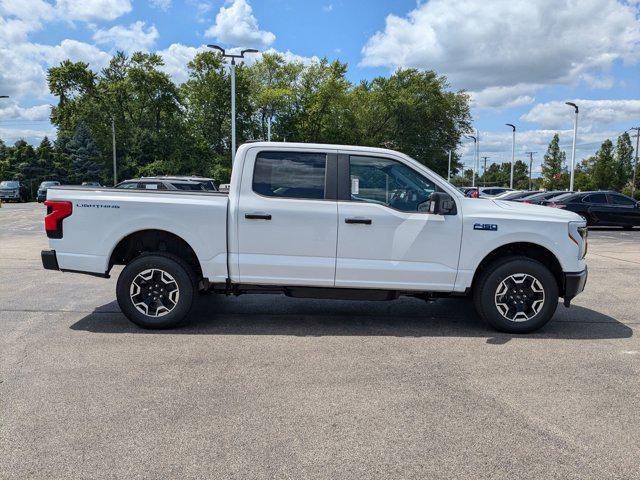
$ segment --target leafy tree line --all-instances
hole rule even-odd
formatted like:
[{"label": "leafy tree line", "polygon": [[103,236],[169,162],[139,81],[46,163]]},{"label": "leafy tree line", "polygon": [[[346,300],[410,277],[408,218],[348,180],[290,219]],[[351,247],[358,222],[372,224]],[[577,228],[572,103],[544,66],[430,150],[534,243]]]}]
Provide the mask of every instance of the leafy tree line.
[{"label": "leafy tree line", "polygon": [[[230,178],[230,78],[228,69],[219,52],[199,52],[187,66],[188,80],[178,85],[162,70],[163,60],[158,54],[135,53],[129,57],[118,52],[101,72],[93,72],[86,63],[66,61],[48,70],[49,90],[59,99],[51,114],[51,121],[58,128],[55,143],[45,138],[36,150],[21,139],[12,148],[0,143],[0,178],[16,178],[34,182],[50,178],[71,183],[92,180],[112,184],[112,149],[111,124],[115,124],[118,171],[119,179],[143,175],[176,174],[198,174],[212,177],[222,183]],[[279,54],[265,54],[255,64],[236,66],[236,123],[238,144],[255,139],[267,139],[267,122],[271,121],[272,140],[366,145],[393,148],[404,152],[441,174],[446,175],[449,149],[455,151],[463,134],[470,130],[469,98],[465,92],[451,92],[445,78],[432,71],[423,72],[413,69],[398,70],[392,75],[354,84],[347,79],[347,65],[338,61],[323,60],[307,65],[297,62],[288,62]],[[455,173],[460,167],[459,158],[454,155],[452,165]]]},{"label": "leafy tree line", "polygon": [[[596,154],[587,158],[576,164],[574,175],[574,189],[578,191],[597,190],[613,190],[632,195],[633,170],[635,164],[633,147],[629,134],[625,132],[617,138],[615,146],[611,140],[605,140]],[[531,179],[531,188],[541,188],[547,190],[568,190],[570,183],[570,176],[565,152],[561,149],[559,135],[555,134],[550,142],[543,159],[540,177]],[[492,163],[476,180],[478,185],[508,186],[510,179],[510,162],[500,164]],[[528,162],[517,160],[514,166],[514,187],[518,189],[530,189]],[[467,169],[451,180],[455,185],[472,185],[472,169]],[[635,197],[640,200],[640,176],[636,175]]]}]

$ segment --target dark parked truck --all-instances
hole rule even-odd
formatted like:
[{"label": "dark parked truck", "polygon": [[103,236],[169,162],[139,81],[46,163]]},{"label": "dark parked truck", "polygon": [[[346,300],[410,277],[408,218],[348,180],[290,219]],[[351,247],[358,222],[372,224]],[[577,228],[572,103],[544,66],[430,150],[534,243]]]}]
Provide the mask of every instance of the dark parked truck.
[{"label": "dark parked truck", "polygon": [[562,296],[566,306],[583,289],[587,278],[585,221],[576,214],[563,210],[496,200],[467,198],[457,189],[429,169],[404,154],[384,149],[352,146],[261,142],[243,145],[238,149],[228,194],[218,192],[151,189],[103,189],[75,187],[50,187],[45,222],[50,248],[42,253],[43,267],[107,277],[114,265],[125,265],[117,281],[117,299],[124,314],[133,322],[145,328],[171,328],[187,318],[198,290],[224,294],[281,293],[295,297],[388,300],[404,295],[430,300],[442,297],[472,296],[479,316],[495,328],[511,332],[530,332],[550,321]]}]

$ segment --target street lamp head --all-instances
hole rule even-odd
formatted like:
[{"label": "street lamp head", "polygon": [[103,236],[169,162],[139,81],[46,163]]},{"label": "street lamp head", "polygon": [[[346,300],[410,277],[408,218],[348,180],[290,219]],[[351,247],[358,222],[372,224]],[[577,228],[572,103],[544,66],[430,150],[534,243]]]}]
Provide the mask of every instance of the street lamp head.
[{"label": "street lamp head", "polygon": [[241,50],[241,56],[244,56],[245,53],[258,53],[258,50],[256,49],[243,49],[245,50]]},{"label": "street lamp head", "polygon": [[474,142],[477,142],[477,138],[474,136],[470,135],[466,135],[467,138],[470,138],[474,140]]},{"label": "street lamp head", "polygon": [[217,45],[210,44],[206,47],[218,50],[224,55],[226,54],[225,49]]},{"label": "street lamp head", "polygon": [[9,98],[9,96],[7,95],[0,95],[0,98]]},{"label": "street lamp head", "polygon": [[509,126],[513,129],[514,133],[516,130],[516,126],[512,124],[508,123],[504,124],[506,125]]},{"label": "street lamp head", "polygon": [[576,115],[579,111],[579,109],[578,107],[575,103],[571,102],[566,102],[564,103],[574,108]]}]

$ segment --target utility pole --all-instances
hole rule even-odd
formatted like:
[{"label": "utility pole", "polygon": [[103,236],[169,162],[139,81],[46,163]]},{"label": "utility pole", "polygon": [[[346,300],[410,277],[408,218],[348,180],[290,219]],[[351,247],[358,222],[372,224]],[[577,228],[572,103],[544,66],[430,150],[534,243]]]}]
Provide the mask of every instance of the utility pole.
[{"label": "utility pole", "polygon": [[636,140],[635,161],[633,169],[632,182],[631,197],[635,200],[636,176],[637,176],[638,160],[639,154],[638,152],[640,144],[640,127],[634,127],[630,129],[636,131],[636,136],[635,134]]},{"label": "utility pole", "polygon": [[532,169],[533,155],[537,152],[526,152],[526,154],[530,156],[529,171],[529,190],[532,190]]},{"label": "utility pole", "polygon": [[271,140],[271,125],[272,119],[270,115],[267,120],[267,138],[270,143]]},{"label": "utility pole", "polygon": [[515,145],[516,127],[515,125],[507,123],[506,125],[511,127],[512,129],[512,157],[510,171],[510,183],[509,188],[513,189],[514,174],[515,152]]},{"label": "utility pole", "polygon": [[447,181],[450,182],[451,172],[452,151],[451,149],[450,149],[448,152],[448,172]]},{"label": "utility pole", "polygon": [[574,107],[575,111],[574,129],[572,151],[571,165],[570,178],[570,182],[569,191],[573,191],[574,181],[575,158],[576,152],[576,143],[578,123],[578,118],[579,110],[578,106],[574,103],[570,102],[564,102],[569,106]]},{"label": "utility pole", "polygon": [[112,142],[113,169],[113,179],[114,187],[117,183],[117,174],[116,153],[116,147],[115,128],[114,119],[115,118],[111,117]]},{"label": "utility pole", "polygon": [[486,180],[487,162],[488,156],[483,156],[484,161],[483,180],[484,180],[483,183],[485,187],[486,185]]},{"label": "utility pole", "polygon": [[217,45],[206,45],[210,48],[219,50],[224,58],[231,58],[230,70],[231,74],[231,144],[231,150],[232,166],[235,160],[236,148],[236,131],[235,86],[235,58],[244,59],[245,53],[258,53],[258,50],[254,49],[242,49],[239,55],[226,53],[225,49]]}]

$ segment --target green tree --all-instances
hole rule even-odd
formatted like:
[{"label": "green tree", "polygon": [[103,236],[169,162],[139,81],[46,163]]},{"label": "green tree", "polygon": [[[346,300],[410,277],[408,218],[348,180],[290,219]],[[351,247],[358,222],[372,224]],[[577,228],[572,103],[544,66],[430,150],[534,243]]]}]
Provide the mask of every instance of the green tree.
[{"label": "green tree", "polygon": [[559,135],[556,133],[552,139],[544,156],[542,167],[542,185],[548,190],[558,190],[567,188],[565,161],[566,159],[566,153],[560,149],[559,142]]},{"label": "green tree", "polygon": [[601,190],[614,189],[617,182],[618,166],[614,156],[614,149],[612,141],[607,138],[602,144],[595,157],[591,174],[593,188]]},{"label": "green tree", "polygon": [[74,182],[90,181],[94,181],[103,177],[103,165],[100,161],[99,157],[99,153],[91,132],[84,122],[79,122],[76,128],[74,135],[66,145],[67,150],[71,161],[72,175],[69,176]]},{"label": "green tree", "polygon": [[618,137],[615,152],[615,176],[612,188],[620,192],[623,188],[631,183],[632,175],[634,150],[632,146],[631,138],[627,132]]}]

